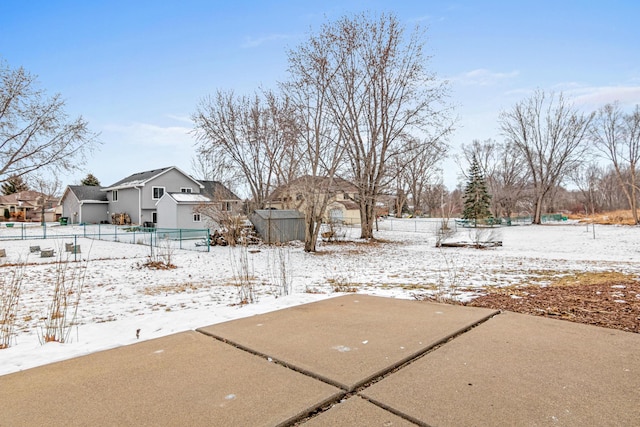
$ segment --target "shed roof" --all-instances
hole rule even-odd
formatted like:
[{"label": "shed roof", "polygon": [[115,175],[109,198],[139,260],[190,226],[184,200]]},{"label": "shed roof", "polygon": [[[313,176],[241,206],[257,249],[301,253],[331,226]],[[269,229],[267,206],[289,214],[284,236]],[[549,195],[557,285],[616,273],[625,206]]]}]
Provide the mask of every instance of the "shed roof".
[{"label": "shed roof", "polygon": [[303,219],[305,218],[304,214],[296,210],[287,210],[267,209],[262,210],[255,210],[254,213],[260,217],[264,219]]}]

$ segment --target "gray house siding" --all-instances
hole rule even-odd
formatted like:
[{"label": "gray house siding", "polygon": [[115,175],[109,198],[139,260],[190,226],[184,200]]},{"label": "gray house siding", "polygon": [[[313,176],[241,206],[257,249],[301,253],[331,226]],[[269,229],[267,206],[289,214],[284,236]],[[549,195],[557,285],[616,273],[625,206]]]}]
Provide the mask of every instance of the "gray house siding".
[{"label": "gray house siding", "polygon": [[258,233],[264,242],[269,243],[282,243],[294,240],[299,240],[304,241],[305,237],[305,224],[304,215],[296,210],[256,210],[249,218]]},{"label": "gray house siding", "polygon": [[191,188],[192,193],[199,193],[200,191],[198,184],[188,177],[184,175],[177,170],[173,169],[166,172],[150,180],[144,184],[142,196],[142,203],[141,205],[143,210],[155,211],[156,205],[159,199],[153,199],[153,187],[162,187],[165,192],[181,192],[181,188]]},{"label": "gray house siding", "polygon": [[79,222],[87,224],[96,224],[101,223],[105,221],[110,221],[107,214],[106,208],[107,204],[104,202],[83,202],[81,210],[81,217],[79,218]]},{"label": "gray house siding", "polygon": [[202,221],[198,222],[194,222],[193,218],[194,216],[194,205],[177,205],[178,219],[178,228],[189,229],[199,229],[206,228]]},{"label": "gray house siding", "polygon": [[78,224],[80,221],[80,204],[77,198],[71,193],[64,198],[62,204],[62,217],[68,218],[68,223],[73,224]]},{"label": "gray house siding", "polygon": [[159,228],[178,228],[176,202],[170,196],[166,195],[159,200],[157,206],[156,205],[158,214],[156,226]]},{"label": "gray house siding", "polygon": [[67,218],[67,223],[71,224],[88,223],[99,223],[108,219],[107,211],[108,207],[107,194],[98,187],[91,186],[69,185],[66,189],[61,200],[62,212],[61,216]]},{"label": "gray house siding", "polygon": [[206,196],[174,192],[172,193],[166,193],[156,204],[158,220],[156,224],[158,228],[202,229],[209,228],[205,217],[200,214],[200,221],[195,221],[194,218],[196,207],[200,206],[204,203],[210,204],[212,202]]},{"label": "gray house siding", "polygon": [[132,223],[137,224],[142,223],[139,208],[138,210],[140,193],[137,188],[123,188],[118,190],[117,189],[118,195],[117,201],[113,201],[113,191],[109,191],[109,197],[108,214],[110,219],[111,214],[120,213],[125,213],[129,215]]}]

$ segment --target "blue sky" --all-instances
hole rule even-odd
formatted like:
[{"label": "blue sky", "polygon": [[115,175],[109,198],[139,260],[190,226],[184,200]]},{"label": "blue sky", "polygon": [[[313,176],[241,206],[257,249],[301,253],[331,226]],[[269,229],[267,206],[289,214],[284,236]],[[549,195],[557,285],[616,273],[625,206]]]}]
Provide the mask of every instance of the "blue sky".
[{"label": "blue sky", "polygon": [[[417,23],[427,28],[427,53],[431,55],[430,69],[451,83],[451,100],[459,117],[458,128],[451,141],[453,155],[462,143],[499,137],[497,115],[537,89],[565,92],[586,112],[618,99],[627,109],[640,102],[639,1],[394,1],[334,0],[314,2],[295,0],[269,1],[63,1],[3,0],[0,4],[0,57],[12,67],[22,66],[39,77],[40,86],[50,94],[62,93],[70,116],[84,115],[103,143],[90,157],[85,169],[61,178],[64,184],[75,184],[90,171],[106,186],[134,172],[174,165],[190,173],[195,141],[188,132],[193,128],[189,118],[201,98],[220,89],[232,89],[237,93],[250,93],[260,87],[274,87],[277,81],[286,79],[286,51],[305,41],[310,31],[317,31],[324,22],[361,11],[395,13],[409,30]],[[454,188],[459,170],[455,162],[446,161],[444,179],[450,189]]]}]

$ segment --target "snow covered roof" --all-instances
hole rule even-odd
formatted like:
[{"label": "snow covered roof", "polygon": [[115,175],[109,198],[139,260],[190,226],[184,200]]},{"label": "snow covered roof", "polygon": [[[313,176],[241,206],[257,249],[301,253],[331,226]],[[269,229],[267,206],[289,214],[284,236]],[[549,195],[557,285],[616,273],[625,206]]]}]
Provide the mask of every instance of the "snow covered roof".
[{"label": "snow covered roof", "polygon": [[172,192],[174,193],[164,193],[169,197],[173,198],[176,202],[189,204],[206,203],[213,202],[210,198],[206,196],[201,194],[192,193]]}]

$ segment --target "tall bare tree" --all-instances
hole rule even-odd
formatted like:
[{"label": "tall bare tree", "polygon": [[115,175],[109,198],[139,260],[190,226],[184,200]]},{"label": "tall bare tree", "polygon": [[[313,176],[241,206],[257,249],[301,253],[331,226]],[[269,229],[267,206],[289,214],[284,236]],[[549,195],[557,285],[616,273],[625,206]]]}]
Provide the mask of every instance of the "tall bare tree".
[{"label": "tall bare tree", "polygon": [[298,159],[299,169],[304,176],[296,182],[296,192],[300,193],[304,201],[305,225],[305,252],[315,252],[318,238],[328,205],[335,196],[335,181],[343,160],[344,146],[341,139],[342,135],[331,114],[329,87],[337,69],[329,67],[327,59],[327,45],[316,44],[317,40],[313,39],[308,43],[288,52],[290,80],[280,85],[295,107],[298,118],[297,145],[291,144],[297,149],[290,152]]},{"label": "tall bare tree", "polygon": [[4,181],[8,176],[20,177],[36,171],[70,171],[76,169],[84,160],[84,156],[97,142],[97,135],[89,130],[87,123],[81,116],[74,120],[68,120],[64,101],[59,94],[48,97],[44,91],[38,88],[36,78],[22,68],[13,69],[0,60],[0,181]]},{"label": "tall bare tree", "polygon": [[638,206],[638,185],[640,180],[638,168],[640,161],[640,106],[636,105],[635,111],[625,115],[618,102],[612,104],[608,104],[598,110],[592,125],[590,134],[594,145],[611,163],[619,184],[625,195],[632,213],[635,224],[640,224],[637,210]]},{"label": "tall bare tree", "polygon": [[554,188],[566,178],[569,171],[579,163],[582,155],[587,148],[586,142],[593,114],[587,115],[581,113],[565,99],[563,94],[546,94],[539,89],[529,98],[517,103],[512,109],[501,113],[500,124],[503,135],[518,151],[526,163],[532,183],[534,203],[534,211],[533,222],[540,225],[544,203]]},{"label": "tall bare tree", "polygon": [[217,91],[215,96],[206,98],[201,101],[192,117],[195,124],[195,134],[200,144],[199,149],[206,154],[209,149],[222,155],[240,169],[251,193],[255,207],[262,208],[268,194],[278,182],[280,160],[286,152],[286,145],[292,142],[292,137],[296,132],[288,127],[293,126],[291,107],[286,99],[282,100],[269,92],[257,93],[253,96],[236,96],[233,92]]},{"label": "tall bare tree", "polygon": [[427,72],[427,58],[423,55],[424,43],[418,28],[407,37],[403,28],[394,15],[381,15],[378,19],[362,14],[325,24],[317,35],[311,35],[307,43],[298,49],[317,56],[319,62],[333,73],[327,84],[329,104],[333,119],[341,133],[349,168],[349,174],[358,188],[362,238],[373,238],[376,200],[390,179],[387,168],[391,159],[404,151],[407,143],[413,138],[420,137],[429,140],[441,139],[451,131],[451,121],[447,117],[448,110],[442,104],[447,91],[446,84],[438,82],[433,74]]}]

